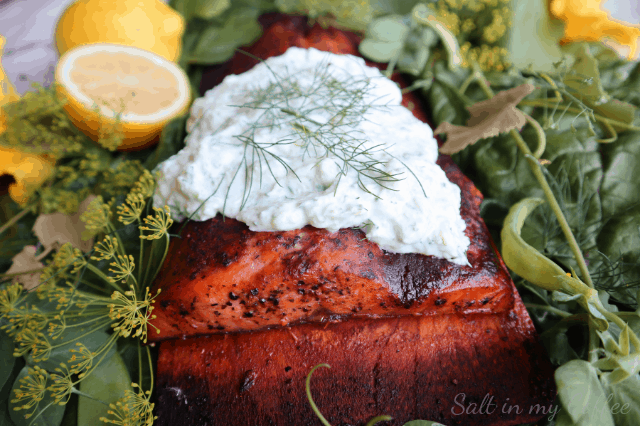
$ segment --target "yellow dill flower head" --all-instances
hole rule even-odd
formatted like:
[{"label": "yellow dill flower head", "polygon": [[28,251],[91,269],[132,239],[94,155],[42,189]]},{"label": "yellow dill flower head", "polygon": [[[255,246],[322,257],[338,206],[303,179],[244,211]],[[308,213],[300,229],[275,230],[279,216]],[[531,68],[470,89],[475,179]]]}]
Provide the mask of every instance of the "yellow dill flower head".
[{"label": "yellow dill flower head", "polygon": [[112,325],[115,331],[122,337],[138,337],[146,343],[147,339],[147,328],[149,324],[149,320],[155,318],[155,315],[150,315],[153,309],[152,302],[160,292],[156,293],[156,296],[150,297],[149,288],[146,288],[145,295],[141,301],[137,299],[133,285],[130,290],[123,293],[116,291],[111,296],[114,303],[108,305],[110,309],[109,316],[112,320],[116,321]]},{"label": "yellow dill flower head", "polygon": [[65,363],[61,363],[59,368],[56,368],[50,376],[52,383],[47,389],[51,392],[51,396],[54,400],[54,403],[61,405],[66,405],[70,398],[74,385],[72,375]]},{"label": "yellow dill flower head", "polygon": [[8,324],[0,326],[0,329],[5,330],[9,336],[14,336],[18,335],[28,328],[29,321],[31,316],[31,311],[25,306],[21,306],[6,314],[6,318],[8,318]]},{"label": "yellow dill flower head", "polygon": [[159,239],[168,234],[168,229],[172,226],[173,222],[170,215],[170,208],[165,205],[163,209],[155,207],[153,209],[155,212],[155,216],[151,218],[147,217],[143,218],[144,222],[147,226],[141,226],[140,229],[144,231],[148,231],[152,233],[151,235],[141,235],[140,238],[150,240]]},{"label": "yellow dill flower head", "polygon": [[64,286],[57,286],[52,289],[48,296],[50,301],[57,301],[58,305],[57,304],[56,309],[62,309],[68,307],[72,304],[75,292],[73,288],[67,282]]},{"label": "yellow dill flower head", "polygon": [[110,404],[108,412],[110,418],[102,417],[99,419],[104,422],[124,426],[152,426],[154,421],[157,417],[153,417],[153,412],[154,404],[150,402],[151,391],[143,391],[136,383],[132,383],[133,388],[138,390],[137,392],[129,390],[125,391],[125,396],[119,400],[116,404]]},{"label": "yellow dill flower head", "polygon": [[68,215],[74,215],[77,211],[81,202],[85,199],[88,194],[88,187],[78,191],[70,191],[58,188],[50,187],[40,189],[40,201],[42,208],[42,213],[46,214],[58,212]]},{"label": "yellow dill flower head", "polygon": [[450,32],[456,36],[460,34],[460,20],[459,16],[455,13],[448,11],[446,8],[442,7],[437,11],[437,20],[446,26]]},{"label": "yellow dill flower head", "polygon": [[156,179],[149,171],[145,169],[139,179],[134,186],[133,191],[141,194],[144,198],[148,198],[152,196],[155,189],[156,183]]},{"label": "yellow dill flower head", "polygon": [[45,268],[41,274],[39,280],[39,284],[36,288],[36,293],[39,299],[43,300],[48,297],[50,292],[55,288],[58,277],[57,273],[57,269],[52,261]]},{"label": "yellow dill flower head", "polygon": [[111,205],[113,200],[108,203],[104,203],[102,196],[98,196],[92,200],[87,208],[83,213],[80,218],[85,224],[85,229],[82,236],[83,240],[87,240],[102,232],[109,226],[112,213],[111,210]]},{"label": "yellow dill flower head", "polygon": [[144,196],[141,192],[137,192],[135,187],[127,196],[125,202],[117,207],[118,219],[122,224],[128,225],[139,220],[145,205]]},{"label": "yellow dill flower head", "polygon": [[94,247],[95,254],[91,256],[91,260],[108,260],[115,257],[117,251],[118,245],[117,240],[109,235],[106,235],[102,242],[97,243]]},{"label": "yellow dill flower head", "polygon": [[134,187],[145,170],[141,163],[137,160],[127,160],[120,162],[114,167],[107,168],[103,173],[103,182],[100,186],[103,193],[114,196],[128,192]]},{"label": "yellow dill flower head", "polygon": [[24,356],[30,351],[35,362],[45,361],[49,358],[52,348],[51,344],[42,332],[38,332],[30,328],[26,328],[16,336],[15,341],[17,345],[14,350],[14,356]]},{"label": "yellow dill flower head", "polygon": [[14,389],[15,399],[11,400],[12,403],[17,404],[23,403],[25,404],[12,408],[16,411],[34,409],[29,413],[25,414],[25,419],[30,418],[37,410],[39,403],[44,398],[47,387],[47,382],[48,380],[46,371],[36,365],[32,368],[28,368],[27,375],[18,380],[19,388]]},{"label": "yellow dill flower head", "polygon": [[17,306],[22,300],[21,296],[23,291],[23,286],[19,282],[15,282],[0,290],[0,313],[3,316],[7,315],[17,309]]},{"label": "yellow dill flower head", "polygon": [[73,264],[77,260],[74,251],[73,245],[70,243],[64,243],[60,248],[55,255],[53,259],[53,262],[56,268],[62,269]]},{"label": "yellow dill flower head", "polygon": [[68,362],[71,364],[69,371],[73,374],[78,374],[78,378],[83,378],[86,374],[86,372],[90,370],[93,364],[93,360],[94,360],[97,354],[95,352],[91,352],[83,343],[77,342],[76,345],[77,349],[72,349],[69,351],[73,354]]},{"label": "yellow dill flower head", "polygon": [[60,337],[67,327],[66,322],[66,316],[64,315],[64,311],[61,310],[59,314],[55,315],[53,319],[48,324],[48,332],[50,337],[55,340]]},{"label": "yellow dill flower head", "polygon": [[135,267],[134,259],[132,255],[119,255],[114,258],[114,262],[110,263],[111,268],[108,270],[115,275],[112,279],[115,281],[121,280],[122,282],[126,282],[129,277],[133,277],[132,273]]},{"label": "yellow dill flower head", "polygon": [[83,173],[85,175],[89,177],[95,177],[109,167],[109,164],[106,156],[102,156],[98,154],[94,153],[89,153],[79,162],[79,168]]},{"label": "yellow dill flower head", "polygon": [[553,16],[564,21],[565,25],[563,43],[578,41],[600,41],[607,38],[631,49],[628,55],[629,60],[637,56],[638,50],[638,43],[640,35],[640,28],[612,19],[607,12],[602,9],[603,0],[552,0],[549,5],[550,11]]}]

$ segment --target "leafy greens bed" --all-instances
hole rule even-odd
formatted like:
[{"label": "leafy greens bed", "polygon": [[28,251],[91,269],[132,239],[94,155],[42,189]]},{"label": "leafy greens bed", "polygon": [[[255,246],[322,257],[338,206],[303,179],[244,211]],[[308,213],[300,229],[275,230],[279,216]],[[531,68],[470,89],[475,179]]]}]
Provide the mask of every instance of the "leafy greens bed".
[{"label": "leafy greens bed", "polygon": [[[205,67],[228,61],[237,49],[254,41],[261,33],[258,16],[273,11],[304,14],[322,24],[359,31],[365,36],[359,50],[367,59],[388,64],[388,73],[398,70],[410,75],[414,82],[407,90],[418,90],[430,110],[433,123],[446,137],[445,149],[485,195],[482,212],[553,361],[559,367],[556,374],[561,411],[537,424],[578,425],[640,425],[640,311],[638,304],[640,281],[640,132],[640,63],[626,60],[601,42],[561,44],[562,22],[550,16],[545,2],[520,0],[443,0],[427,2],[380,0],[349,2],[322,0],[173,0],[171,4],[188,22],[180,65],[187,70],[196,93]],[[153,177],[148,171],[183,147],[186,116],[173,121],[164,129],[159,145],[136,153],[113,153],[115,133],[96,146],[70,125],[52,91],[42,89],[7,107],[8,129],[0,138],[0,144],[36,153],[53,152],[57,162],[51,179],[30,198],[24,210],[6,195],[1,197],[0,271],[22,262],[31,266],[3,274],[1,286],[0,377],[0,403],[0,424],[19,425],[98,424],[100,417],[117,424],[152,424],[153,350],[140,344],[145,341],[152,297],[147,291],[154,275],[141,274],[139,264],[154,272],[162,264],[169,238],[170,211],[149,208],[148,198],[153,192]],[[34,230],[55,227],[57,214],[73,215],[81,207],[91,235],[99,237],[88,255],[61,244],[78,240],[79,235],[65,235],[53,241]],[[21,289],[29,278],[37,290],[29,293]],[[608,404],[609,409],[590,411],[596,405]]]}]

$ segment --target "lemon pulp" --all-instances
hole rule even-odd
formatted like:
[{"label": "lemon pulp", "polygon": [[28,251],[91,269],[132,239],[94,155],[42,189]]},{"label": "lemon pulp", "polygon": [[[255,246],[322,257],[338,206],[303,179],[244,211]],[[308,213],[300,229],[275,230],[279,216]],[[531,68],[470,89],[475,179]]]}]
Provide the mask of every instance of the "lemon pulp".
[{"label": "lemon pulp", "polygon": [[155,113],[160,109],[168,108],[179,98],[178,81],[170,71],[157,66],[146,58],[136,57],[122,53],[113,53],[99,52],[85,57],[80,57],[74,62],[69,74],[69,80],[77,85],[79,91],[83,93],[97,104],[102,105],[118,113],[132,113],[138,115],[150,115]]}]

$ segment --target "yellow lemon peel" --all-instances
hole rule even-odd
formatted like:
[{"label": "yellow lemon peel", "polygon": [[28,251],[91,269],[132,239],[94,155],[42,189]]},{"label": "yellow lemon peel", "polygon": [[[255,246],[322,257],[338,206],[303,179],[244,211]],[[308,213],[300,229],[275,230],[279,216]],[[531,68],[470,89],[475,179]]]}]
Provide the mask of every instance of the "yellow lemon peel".
[{"label": "yellow lemon peel", "polygon": [[175,61],[179,56],[181,48],[181,40],[185,27],[184,20],[181,15],[159,0],[119,0],[115,1],[93,0],[78,0],[67,9],[58,21],[55,39],[60,56],[77,45],[96,43],[109,43],[133,46],[153,52],[171,61]]}]

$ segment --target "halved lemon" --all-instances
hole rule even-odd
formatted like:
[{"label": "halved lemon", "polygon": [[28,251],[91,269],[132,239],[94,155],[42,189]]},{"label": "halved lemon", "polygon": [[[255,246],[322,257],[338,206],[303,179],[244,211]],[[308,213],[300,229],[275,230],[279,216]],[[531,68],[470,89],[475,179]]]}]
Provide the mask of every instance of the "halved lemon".
[{"label": "halved lemon", "polygon": [[191,97],[189,80],[183,70],[177,65],[154,53],[134,47],[102,43],[77,46],[65,53],[58,62],[55,75],[58,90],[67,100],[65,108],[74,124],[96,142],[107,132],[114,131],[121,133],[125,140],[118,146],[119,150],[141,149],[156,143],[161,130],[171,119],[184,113],[189,106]]}]

